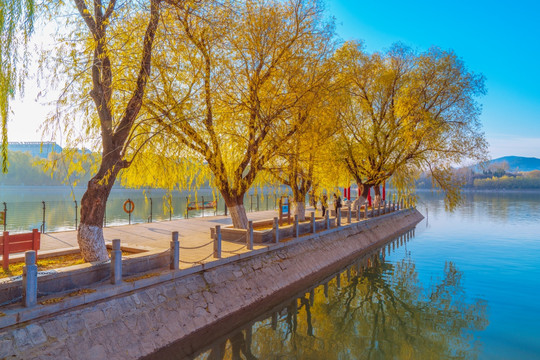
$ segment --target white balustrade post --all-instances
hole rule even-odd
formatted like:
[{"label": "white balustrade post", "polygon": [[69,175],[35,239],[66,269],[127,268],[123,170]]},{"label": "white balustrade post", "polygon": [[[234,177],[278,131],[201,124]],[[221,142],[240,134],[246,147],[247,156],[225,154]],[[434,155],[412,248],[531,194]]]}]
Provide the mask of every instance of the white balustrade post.
[{"label": "white balustrade post", "polygon": [[25,266],[23,266],[23,273],[22,278],[23,292],[22,292],[24,307],[32,307],[37,305],[37,275],[36,254],[37,253],[33,250],[25,252]]},{"label": "white balustrade post", "polygon": [[177,231],[173,231],[175,232],[172,232],[172,239],[170,243],[170,269],[173,270],[178,270],[179,268],[179,236]]},{"label": "white balustrade post", "polygon": [[122,282],[122,254],[121,249],[120,238],[112,240],[111,263],[111,284],[118,284]]},{"label": "white balustrade post", "polygon": [[247,235],[246,240],[247,249],[249,250],[253,250],[253,222],[251,219],[248,223]]},{"label": "white balustrade post", "polygon": [[222,240],[221,227],[220,225],[216,225],[215,229],[214,248],[214,257],[217,258],[221,258],[222,246]]},{"label": "white balustrade post", "polygon": [[279,243],[279,221],[277,217],[274,217],[273,231],[274,243]]},{"label": "white balustrade post", "polygon": [[298,216],[296,213],[294,216],[294,236],[295,238],[299,238],[299,227]]}]

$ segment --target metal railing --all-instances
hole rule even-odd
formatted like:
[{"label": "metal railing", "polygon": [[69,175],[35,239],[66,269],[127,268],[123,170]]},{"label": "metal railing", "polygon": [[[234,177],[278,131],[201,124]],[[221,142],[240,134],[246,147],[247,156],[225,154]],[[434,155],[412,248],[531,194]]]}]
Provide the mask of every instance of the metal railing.
[{"label": "metal railing", "polygon": [[[211,195],[185,196],[145,197],[142,193],[138,196],[134,195],[127,197],[112,197],[108,200],[105,211],[103,223],[103,227],[129,224],[171,220],[175,219],[223,215],[227,215],[228,211],[224,199],[220,196],[215,197]],[[41,233],[76,230],[80,223],[80,201],[67,198],[63,200],[8,201],[0,202],[0,226],[3,230],[13,233],[27,232],[35,228],[39,229]],[[277,202],[281,195],[267,194],[254,195],[248,193],[245,198],[246,211],[272,210],[277,208]],[[133,203],[133,211],[128,213],[124,211],[124,203],[129,200]]]},{"label": "metal railing", "polygon": [[[185,196],[145,197],[141,192],[140,196],[120,197],[110,197],[105,208],[103,227],[129,224],[171,220],[175,219],[222,215],[227,215],[228,211],[224,199],[220,196],[214,197],[213,195]],[[68,199],[64,200],[21,201],[1,202],[0,213],[0,226],[6,231],[14,233],[30,231],[35,228],[39,229],[42,233],[62,231],[76,230],[80,222],[80,204],[77,200]],[[246,194],[244,201],[245,208],[248,212],[277,209],[281,194]],[[403,198],[399,200],[400,208],[414,206],[414,198]],[[124,211],[124,203],[129,200],[133,205],[133,210],[130,214]]]}]

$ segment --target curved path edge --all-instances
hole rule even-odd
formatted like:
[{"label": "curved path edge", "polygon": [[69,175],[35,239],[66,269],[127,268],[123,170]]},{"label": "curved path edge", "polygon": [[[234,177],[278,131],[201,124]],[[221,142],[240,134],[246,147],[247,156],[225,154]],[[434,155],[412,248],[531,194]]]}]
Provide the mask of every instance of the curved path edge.
[{"label": "curved path edge", "polygon": [[21,323],[0,331],[0,358],[29,359],[135,359],[152,354],[176,342],[189,340],[213,332],[225,321],[230,325],[241,324],[250,313],[259,308],[271,307],[296,289],[306,286],[331,272],[336,271],[359,255],[380,245],[397,235],[415,226],[424,217],[415,209],[406,209],[354,224],[333,229],[284,243],[254,254],[218,264],[180,277],[161,274],[161,281],[152,285],[152,279],[144,279],[140,288],[84,304],[52,315]]}]

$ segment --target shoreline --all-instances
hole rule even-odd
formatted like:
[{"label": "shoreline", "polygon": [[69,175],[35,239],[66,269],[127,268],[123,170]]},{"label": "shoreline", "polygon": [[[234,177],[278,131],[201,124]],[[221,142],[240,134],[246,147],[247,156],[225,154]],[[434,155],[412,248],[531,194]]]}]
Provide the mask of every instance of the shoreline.
[{"label": "shoreline", "polygon": [[54,353],[59,358],[86,358],[90,354],[96,358],[120,358],[135,359],[152,353],[183,338],[203,333],[220,321],[235,321],[251,309],[267,306],[266,301],[276,301],[329,272],[333,272],[371,248],[381,245],[405,230],[414,227],[423,217],[416,209],[407,209],[384,215],[363,222],[351,224],[281,243],[248,256],[239,256],[226,261],[222,259],[215,266],[197,269],[177,278],[173,270],[162,273],[159,277],[140,280],[142,287],[123,293],[109,289],[109,297],[83,304],[75,304],[77,298],[69,299],[77,306],[70,308],[56,303],[59,312],[3,329],[0,339],[2,346],[1,356],[43,359]]}]

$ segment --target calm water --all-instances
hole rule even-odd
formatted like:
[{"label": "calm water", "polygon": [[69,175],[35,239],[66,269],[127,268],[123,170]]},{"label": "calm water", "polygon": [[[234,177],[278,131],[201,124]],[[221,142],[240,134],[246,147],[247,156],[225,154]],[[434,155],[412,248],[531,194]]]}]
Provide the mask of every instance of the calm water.
[{"label": "calm water", "polygon": [[[4,205],[7,209],[7,217],[6,230],[13,233],[31,231],[34,227],[41,230],[44,222],[46,232],[74,230],[80,221],[80,201],[86,189],[81,187],[73,189],[69,187],[9,186],[0,186],[0,211],[4,211]],[[136,223],[183,218],[187,216],[194,217],[220,215],[224,214],[226,204],[218,193],[209,189],[202,189],[196,192],[174,191],[170,197],[164,190],[154,190],[148,191],[128,189],[114,188],[108,199],[104,224],[110,226],[126,224],[130,222],[129,216],[123,209],[124,202],[129,198],[133,201],[135,208],[131,215],[131,223]],[[261,194],[245,194],[244,205],[248,212],[252,211],[272,209],[276,207],[276,202],[282,193],[279,189],[270,189]],[[187,204],[193,202],[204,202],[216,200],[217,209],[195,210],[187,210]]]},{"label": "calm water", "polygon": [[[279,306],[257,315],[243,326],[217,339],[204,339],[208,343],[190,354],[197,359],[467,359],[540,359],[540,194],[469,194],[463,207],[453,213],[446,212],[441,197],[422,192],[418,208],[426,217],[411,234],[398,238],[376,254],[358,259],[338,274],[334,274],[324,281],[296,294]],[[180,345],[176,344],[156,354],[163,358],[182,358]]]}]

